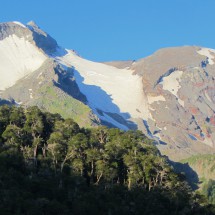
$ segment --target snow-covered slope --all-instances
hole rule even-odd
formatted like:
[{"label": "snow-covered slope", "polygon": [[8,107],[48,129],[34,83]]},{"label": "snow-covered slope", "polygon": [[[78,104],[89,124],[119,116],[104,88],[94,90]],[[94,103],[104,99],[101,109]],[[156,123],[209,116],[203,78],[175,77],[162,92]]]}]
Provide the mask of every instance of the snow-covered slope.
[{"label": "snow-covered slope", "polygon": [[133,74],[132,70],[123,69],[119,69],[115,67],[106,65],[101,63],[97,63],[90,61],[84,59],[78,56],[72,51],[66,49],[67,54],[61,57],[56,57],[57,60],[62,64],[69,67],[74,67],[74,75],[81,92],[86,95],[89,105],[94,111],[102,120],[107,121],[112,124],[123,129],[129,129],[125,125],[120,123],[115,117],[108,115],[108,113],[112,113],[122,116],[125,120],[136,119],[138,118],[143,119],[148,119],[149,115],[147,105],[147,101],[143,93],[142,86],[142,78],[138,75]]},{"label": "snow-covered slope", "polygon": [[47,58],[37,47],[28,41],[24,38],[21,38],[14,34],[12,34],[0,41],[0,90],[3,90],[15,84],[17,80],[18,80],[39,68]]}]

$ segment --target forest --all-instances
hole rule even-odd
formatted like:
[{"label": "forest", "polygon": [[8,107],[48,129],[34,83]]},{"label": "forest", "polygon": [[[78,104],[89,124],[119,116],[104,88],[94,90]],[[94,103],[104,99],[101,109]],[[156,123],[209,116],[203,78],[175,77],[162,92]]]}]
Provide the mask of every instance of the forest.
[{"label": "forest", "polygon": [[[78,215],[131,215],[165,215],[169,214],[180,215],[205,215],[215,214],[214,199],[214,192],[210,202],[202,195],[197,192],[193,192],[189,186],[183,174],[176,174],[166,158],[160,154],[153,141],[149,139],[140,131],[124,131],[114,128],[108,128],[101,126],[93,128],[82,128],[71,119],[64,119],[58,114],[43,112],[36,106],[27,108],[3,105],[0,109],[0,214],[5,215],[67,215],[71,214]],[[210,187],[215,186],[212,181]]]}]

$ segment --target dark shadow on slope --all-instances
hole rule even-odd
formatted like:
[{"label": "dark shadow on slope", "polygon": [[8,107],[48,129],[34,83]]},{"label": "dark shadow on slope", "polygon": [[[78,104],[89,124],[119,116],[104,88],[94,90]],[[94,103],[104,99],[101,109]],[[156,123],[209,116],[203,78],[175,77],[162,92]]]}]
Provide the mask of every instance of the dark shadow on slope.
[{"label": "dark shadow on slope", "polygon": [[150,129],[150,127],[148,123],[148,121],[144,120],[143,119],[143,124],[145,127],[145,129],[148,135],[148,137],[154,140],[154,145],[160,145],[158,144],[167,145],[167,143],[163,142],[165,141],[160,140],[160,138],[154,135],[160,132],[159,131],[155,131],[152,133]]},{"label": "dark shadow on slope", "polygon": [[47,54],[48,54],[52,53],[56,51],[58,46],[57,42],[48,34],[46,33],[42,30],[32,21],[28,23],[27,26],[32,32],[34,41],[35,41],[36,45],[40,48]]},{"label": "dark shadow on slope", "polygon": [[167,145],[167,143],[161,140],[159,140],[158,143],[162,145]]},{"label": "dark shadow on slope", "polygon": [[55,73],[57,74],[58,80],[54,80],[53,82],[55,86],[59,88],[70,96],[71,96],[76,99],[84,103],[85,105],[87,102],[87,98],[81,93],[77,84],[74,78],[73,68],[69,68],[68,67],[66,71],[62,66],[58,65],[54,68]]},{"label": "dark shadow on slope", "polygon": [[[86,105],[89,105],[95,112],[96,110],[98,116],[104,124],[108,125],[112,124],[113,127],[118,127],[117,124],[125,126],[130,129],[137,129],[137,125],[128,119],[132,118],[131,117],[129,113],[125,112],[121,112],[119,108],[116,104],[114,104],[112,100],[111,95],[109,95],[103,90],[99,87],[94,85],[88,85],[84,83],[84,79],[79,73],[79,72],[74,69],[74,76],[81,92],[84,94],[83,92],[88,92],[88,95],[90,98]],[[89,101],[93,101],[93,103],[90,103]]]},{"label": "dark shadow on slope", "polygon": [[37,46],[38,47],[44,51],[45,53],[54,57],[59,57],[63,56],[67,54],[67,51],[59,46],[57,43],[57,41],[44,31],[38,27],[36,23],[32,21],[27,24],[27,28],[31,30],[33,38]]},{"label": "dark shadow on slope", "polygon": [[198,185],[200,184],[199,178],[196,172],[192,169],[188,163],[184,163],[183,165],[183,163],[171,161],[169,159],[169,162],[173,167],[175,171],[175,172],[180,173],[184,175],[185,175],[187,181],[193,190],[194,190],[198,189]]},{"label": "dark shadow on slope", "polygon": [[15,105],[16,104],[14,100],[13,99],[9,100],[1,99],[0,97],[0,106],[5,105]]}]

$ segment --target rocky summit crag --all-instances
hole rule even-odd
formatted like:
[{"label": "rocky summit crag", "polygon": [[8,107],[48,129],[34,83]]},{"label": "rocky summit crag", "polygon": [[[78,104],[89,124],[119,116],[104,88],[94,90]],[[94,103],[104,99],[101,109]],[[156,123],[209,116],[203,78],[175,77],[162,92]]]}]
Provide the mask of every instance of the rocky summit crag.
[{"label": "rocky summit crag", "polygon": [[175,161],[186,158],[196,154],[207,154],[215,152],[215,85],[214,81],[215,75],[215,50],[192,46],[162,49],[150,56],[136,61],[125,61],[98,63],[89,61],[80,57],[72,50],[61,48],[54,39],[42,30],[33,22],[24,25],[18,22],[0,23],[0,97],[2,101],[10,100],[18,105],[29,106],[36,105],[45,110],[55,113],[60,113],[64,118],[71,117],[82,126],[91,126],[101,124],[111,127],[117,127],[124,130],[131,129],[139,129],[155,140],[160,151]]}]

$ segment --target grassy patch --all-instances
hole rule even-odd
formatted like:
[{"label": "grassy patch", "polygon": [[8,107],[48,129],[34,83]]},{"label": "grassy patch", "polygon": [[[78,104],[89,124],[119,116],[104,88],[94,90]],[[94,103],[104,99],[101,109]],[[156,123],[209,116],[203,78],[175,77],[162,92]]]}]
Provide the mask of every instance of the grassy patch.
[{"label": "grassy patch", "polygon": [[191,157],[187,159],[184,159],[179,162],[184,163],[188,163],[191,168],[198,174],[199,180],[201,183],[200,187],[201,187],[211,179],[215,179],[215,154],[206,154],[204,155],[196,155]]},{"label": "grassy patch", "polygon": [[57,113],[61,114],[63,118],[71,118],[75,120],[80,126],[90,127],[92,124],[91,113],[91,109],[86,105],[80,101],[76,99],[75,99],[58,88],[52,85],[43,85],[38,92],[38,98],[35,98],[33,102],[34,104],[32,105],[36,105],[43,109],[52,113]]}]

